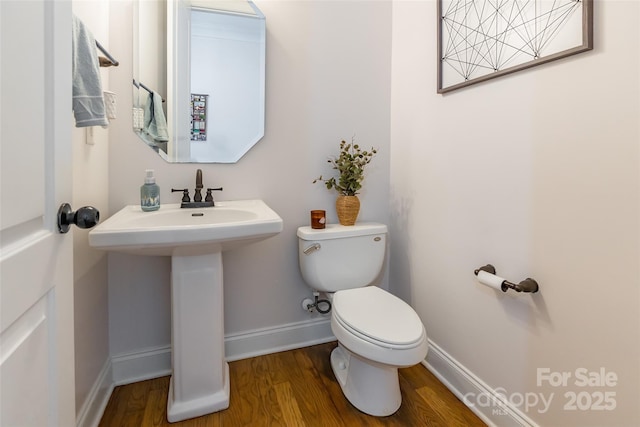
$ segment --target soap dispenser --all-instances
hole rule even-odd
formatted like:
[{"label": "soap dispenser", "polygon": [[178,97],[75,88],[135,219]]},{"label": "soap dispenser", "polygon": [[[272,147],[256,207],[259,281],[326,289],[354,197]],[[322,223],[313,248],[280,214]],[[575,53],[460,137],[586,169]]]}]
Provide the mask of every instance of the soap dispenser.
[{"label": "soap dispenser", "polygon": [[160,209],[160,191],[159,187],[156,183],[154,174],[154,170],[149,169],[146,170],[145,183],[140,188],[141,203],[141,207],[143,211],[154,211]]}]

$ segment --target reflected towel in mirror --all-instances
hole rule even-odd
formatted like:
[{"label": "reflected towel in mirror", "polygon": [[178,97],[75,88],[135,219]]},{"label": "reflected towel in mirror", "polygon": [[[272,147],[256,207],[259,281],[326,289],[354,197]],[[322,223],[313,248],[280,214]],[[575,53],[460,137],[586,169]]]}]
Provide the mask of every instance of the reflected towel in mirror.
[{"label": "reflected towel in mirror", "polygon": [[162,97],[156,92],[154,91],[149,94],[144,111],[144,130],[150,137],[159,142],[165,142],[169,140],[169,137],[166,118],[162,106]]}]

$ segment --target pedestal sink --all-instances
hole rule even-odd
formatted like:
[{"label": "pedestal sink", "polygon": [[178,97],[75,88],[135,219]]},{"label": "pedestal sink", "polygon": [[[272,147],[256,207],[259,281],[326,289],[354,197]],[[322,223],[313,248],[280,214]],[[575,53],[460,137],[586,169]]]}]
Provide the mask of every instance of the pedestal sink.
[{"label": "pedestal sink", "polygon": [[261,200],[221,201],[214,207],[191,209],[181,209],[179,204],[164,205],[156,212],[143,212],[139,206],[127,206],[89,232],[89,245],[99,249],[142,255],[171,256],[172,330],[172,373],[167,408],[168,422],[174,422],[226,409],[229,405],[229,374],[224,349],[224,329],[222,252],[268,238],[282,232],[283,220]]}]

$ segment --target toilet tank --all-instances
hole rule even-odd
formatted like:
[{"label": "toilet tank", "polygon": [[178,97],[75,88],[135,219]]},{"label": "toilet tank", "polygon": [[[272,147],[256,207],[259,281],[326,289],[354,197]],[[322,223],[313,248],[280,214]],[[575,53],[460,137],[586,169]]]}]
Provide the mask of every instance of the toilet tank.
[{"label": "toilet tank", "polygon": [[387,226],[383,224],[373,223],[362,223],[352,226],[344,226],[336,224],[328,224],[325,229],[313,229],[309,226],[297,228],[299,263],[303,278],[309,287],[315,290],[323,292],[335,292],[341,290],[362,287],[369,285],[379,276],[385,258]]}]

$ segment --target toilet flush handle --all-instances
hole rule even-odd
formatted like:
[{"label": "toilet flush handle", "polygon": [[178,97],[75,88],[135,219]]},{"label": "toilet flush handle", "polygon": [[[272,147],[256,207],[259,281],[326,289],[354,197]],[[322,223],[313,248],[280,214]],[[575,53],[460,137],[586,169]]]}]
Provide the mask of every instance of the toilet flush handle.
[{"label": "toilet flush handle", "polygon": [[321,249],[321,245],[319,243],[315,243],[303,250],[304,255],[308,255],[316,251]]}]

